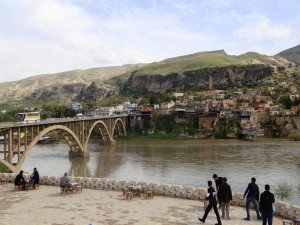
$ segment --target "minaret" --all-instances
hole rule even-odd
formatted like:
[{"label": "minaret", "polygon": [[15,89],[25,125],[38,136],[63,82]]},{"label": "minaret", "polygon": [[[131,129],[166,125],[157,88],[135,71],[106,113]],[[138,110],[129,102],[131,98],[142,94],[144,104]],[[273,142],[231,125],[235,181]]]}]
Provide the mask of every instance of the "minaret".
[{"label": "minaret", "polygon": [[209,84],[209,90],[212,90],[213,88],[213,82],[212,77],[213,76],[209,75],[208,86]]}]

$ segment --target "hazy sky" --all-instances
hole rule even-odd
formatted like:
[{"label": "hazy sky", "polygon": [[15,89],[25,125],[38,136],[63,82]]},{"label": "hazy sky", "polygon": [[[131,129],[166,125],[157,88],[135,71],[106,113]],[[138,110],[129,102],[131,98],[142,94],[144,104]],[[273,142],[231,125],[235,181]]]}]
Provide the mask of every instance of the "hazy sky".
[{"label": "hazy sky", "polygon": [[254,51],[271,55],[288,48],[300,44],[300,4],[298,0],[139,0],[0,0],[0,82],[22,79],[32,75],[103,66],[112,66],[132,63],[157,61],[169,57],[209,50],[224,49],[229,54],[238,54],[250,51]]}]

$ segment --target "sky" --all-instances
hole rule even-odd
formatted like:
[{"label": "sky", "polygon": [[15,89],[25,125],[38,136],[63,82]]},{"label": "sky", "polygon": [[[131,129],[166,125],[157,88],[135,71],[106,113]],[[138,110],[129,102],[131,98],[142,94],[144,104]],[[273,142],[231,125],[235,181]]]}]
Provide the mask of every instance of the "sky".
[{"label": "sky", "polygon": [[204,51],[224,49],[228,54],[236,55],[250,51],[255,51],[263,54],[272,55],[286,49],[300,44],[300,7],[299,0],[136,0],[0,0],[0,82],[19,80],[33,75],[59,72],[76,69],[83,69],[106,66],[116,66],[125,64],[157,61],[167,58]]}]

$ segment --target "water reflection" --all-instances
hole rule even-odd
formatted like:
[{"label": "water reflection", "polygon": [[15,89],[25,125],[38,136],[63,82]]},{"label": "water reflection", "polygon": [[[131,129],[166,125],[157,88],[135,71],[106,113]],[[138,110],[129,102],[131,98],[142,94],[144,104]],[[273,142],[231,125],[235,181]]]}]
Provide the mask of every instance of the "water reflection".
[{"label": "water reflection", "polygon": [[[153,182],[159,182],[200,186],[206,186],[207,179],[211,179],[212,174],[216,173],[221,176],[226,176],[234,191],[244,191],[251,177],[255,176],[261,188],[268,182],[274,190],[275,184],[283,179],[295,187],[295,197],[297,197],[297,192],[296,187],[300,185],[300,155],[299,144],[295,142],[276,140],[269,140],[257,142],[245,142],[234,140],[223,141],[213,140],[196,140],[162,141],[129,140],[131,141],[118,140],[115,146],[99,146],[99,144],[93,144],[89,145],[90,155],[90,159],[68,159],[68,146],[62,144],[37,146],[33,150],[26,159],[23,168],[27,171],[31,171],[33,166],[37,166],[42,175],[61,175],[66,171],[73,175],[78,176],[105,177],[125,180],[143,180]],[[300,198],[295,200],[300,204]]]},{"label": "water reflection", "polygon": [[89,168],[88,164],[89,160],[89,158],[69,158],[70,166],[69,173],[70,175],[83,177],[84,176],[91,177],[92,175]]}]

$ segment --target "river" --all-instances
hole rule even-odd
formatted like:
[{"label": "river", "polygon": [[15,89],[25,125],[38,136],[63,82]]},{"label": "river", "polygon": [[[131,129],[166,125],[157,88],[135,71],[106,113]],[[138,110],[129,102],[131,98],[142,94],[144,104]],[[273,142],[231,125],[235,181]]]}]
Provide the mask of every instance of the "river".
[{"label": "river", "polygon": [[223,140],[152,140],[138,139],[136,140],[117,140],[116,146],[101,146],[95,143],[89,145],[90,155],[90,159],[69,159],[68,154],[68,146],[63,144],[39,145],[35,146],[26,159],[23,166],[24,171],[31,171],[33,167],[37,167],[41,175],[52,175],[59,176],[66,172],[75,176],[84,176],[108,178],[113,178],[123,180],[137,180],[175,184],[180,184],[206,187],[207,180],[212,179],[213,173],[227,177],[229,183],[234,191],[244,191],[248,183],[253,176],[257,178],[257,183],[262,191],[266,183],[270,184],[273,190],[277,182],[286,181],[293,189],[293,194],[291,202],[300,205],[300,143],[286,140],[268,139],[262,139],[255,141]]}]

